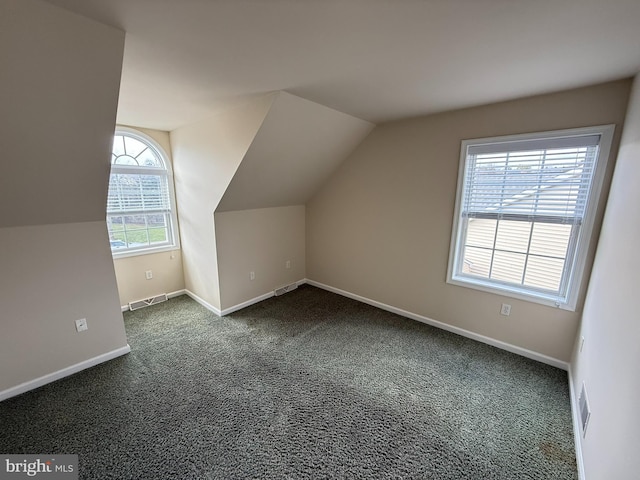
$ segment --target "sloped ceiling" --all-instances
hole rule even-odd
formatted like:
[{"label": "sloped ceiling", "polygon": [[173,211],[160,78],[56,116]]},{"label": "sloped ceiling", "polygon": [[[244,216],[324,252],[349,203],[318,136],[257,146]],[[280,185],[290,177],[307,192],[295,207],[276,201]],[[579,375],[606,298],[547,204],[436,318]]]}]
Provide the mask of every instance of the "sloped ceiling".
[{"label": "sloped ceiling", "polygon": [[374,123],[579,87],[629,77],[640,69],[640,0],[215,0],[47,0],[127,32],[118,118],[119,123],[169,131],[198,121],[248,95],[283,90]]},{"label": "sloped ceiling", "polygon": [[32,1],[12,0],[0,2],[0,110],[0,143],[2,150],[0,177],[0,227],[104,221],[110,163],[110,155],[125,37],[122,32],[50,5]]},{"label": "sloped ceiling", "polygon": [[336,168],[373,128],[373,124],[285,92],[279,92],[217,208],[218,212],[305,204]]}]

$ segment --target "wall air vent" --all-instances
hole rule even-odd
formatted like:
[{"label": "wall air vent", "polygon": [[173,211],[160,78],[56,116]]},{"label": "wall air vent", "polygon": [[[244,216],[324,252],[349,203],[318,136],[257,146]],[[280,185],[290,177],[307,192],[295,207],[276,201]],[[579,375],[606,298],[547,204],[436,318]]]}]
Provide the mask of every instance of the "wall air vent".
[{"label": "wall air vent", "polygon": [[145,307],[166,301],[168,298],[166,294],[162,294],[146,299],[144,299],[132,302],[129,303],[129,309],[132,311]]},{"label": "wall air vent", "polygon": [[591,413],[586,390],[586,384],[583,382],[581,391],[579,396],[578,403],[580,419],[580,423],[583,437],[586,435],[586,431]]},{"label": "wall air vent", "polygon": [[292,283],[292,284],[284,286],[279,288],[274,291],[275,296],[279,296],[289,292],[298,288],[298,287],[297,283]]}]

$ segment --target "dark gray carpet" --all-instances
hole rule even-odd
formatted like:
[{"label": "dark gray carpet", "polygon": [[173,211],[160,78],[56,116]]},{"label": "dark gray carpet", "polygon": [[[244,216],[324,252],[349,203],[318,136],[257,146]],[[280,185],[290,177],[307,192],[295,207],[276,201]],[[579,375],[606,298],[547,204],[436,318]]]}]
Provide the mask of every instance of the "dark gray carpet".
[{"label": "dark gray carpet", "polygon": [[373,308],[310,286],[304,286],[293,292],[263,302],[224,318],[214,316],[186,296],[124,315],[132,353],[0,404],[0,453],[79,453],[81,479],[229,479],[262,478],[282,479],[363,478],[466,479],[577,479],[566,372]]}]

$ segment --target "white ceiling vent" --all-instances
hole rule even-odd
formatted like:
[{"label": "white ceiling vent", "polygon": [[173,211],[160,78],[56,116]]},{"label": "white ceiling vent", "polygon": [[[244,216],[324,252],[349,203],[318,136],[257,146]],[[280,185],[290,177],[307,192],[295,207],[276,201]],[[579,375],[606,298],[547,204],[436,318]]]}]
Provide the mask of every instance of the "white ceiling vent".
[{"label": "white ceiling vent", "polygon": [[146,299],[144,299],[132,302],[129,303],[129,309],[132,311],[145,307],[166,301],[168,298],[166,294],[162,294]]},{"label": "white ceiling vent", "polygon": [[297,283],[292,283],[292,284],[284,286],[279,288],[274,291],[275,296],[279,296],[296,289],[298,288]]}]

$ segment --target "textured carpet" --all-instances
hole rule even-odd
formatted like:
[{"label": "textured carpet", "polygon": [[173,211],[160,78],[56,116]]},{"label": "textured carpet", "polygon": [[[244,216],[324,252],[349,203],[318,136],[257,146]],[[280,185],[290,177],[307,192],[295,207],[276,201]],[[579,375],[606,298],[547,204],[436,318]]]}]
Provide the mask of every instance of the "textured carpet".
[{"label": "textured carpet", "polygon": [[186,296],[124,315],[132,353],[23,395],[0,403],[0,453],[66,453],[79,455],[81,479],[242,479],[247,478],[308,479],[335,478],[496,479],[577,479],[566,372],[380,310],[306,285],[295,291],[257,304],[225,318],[216,317]]}]

